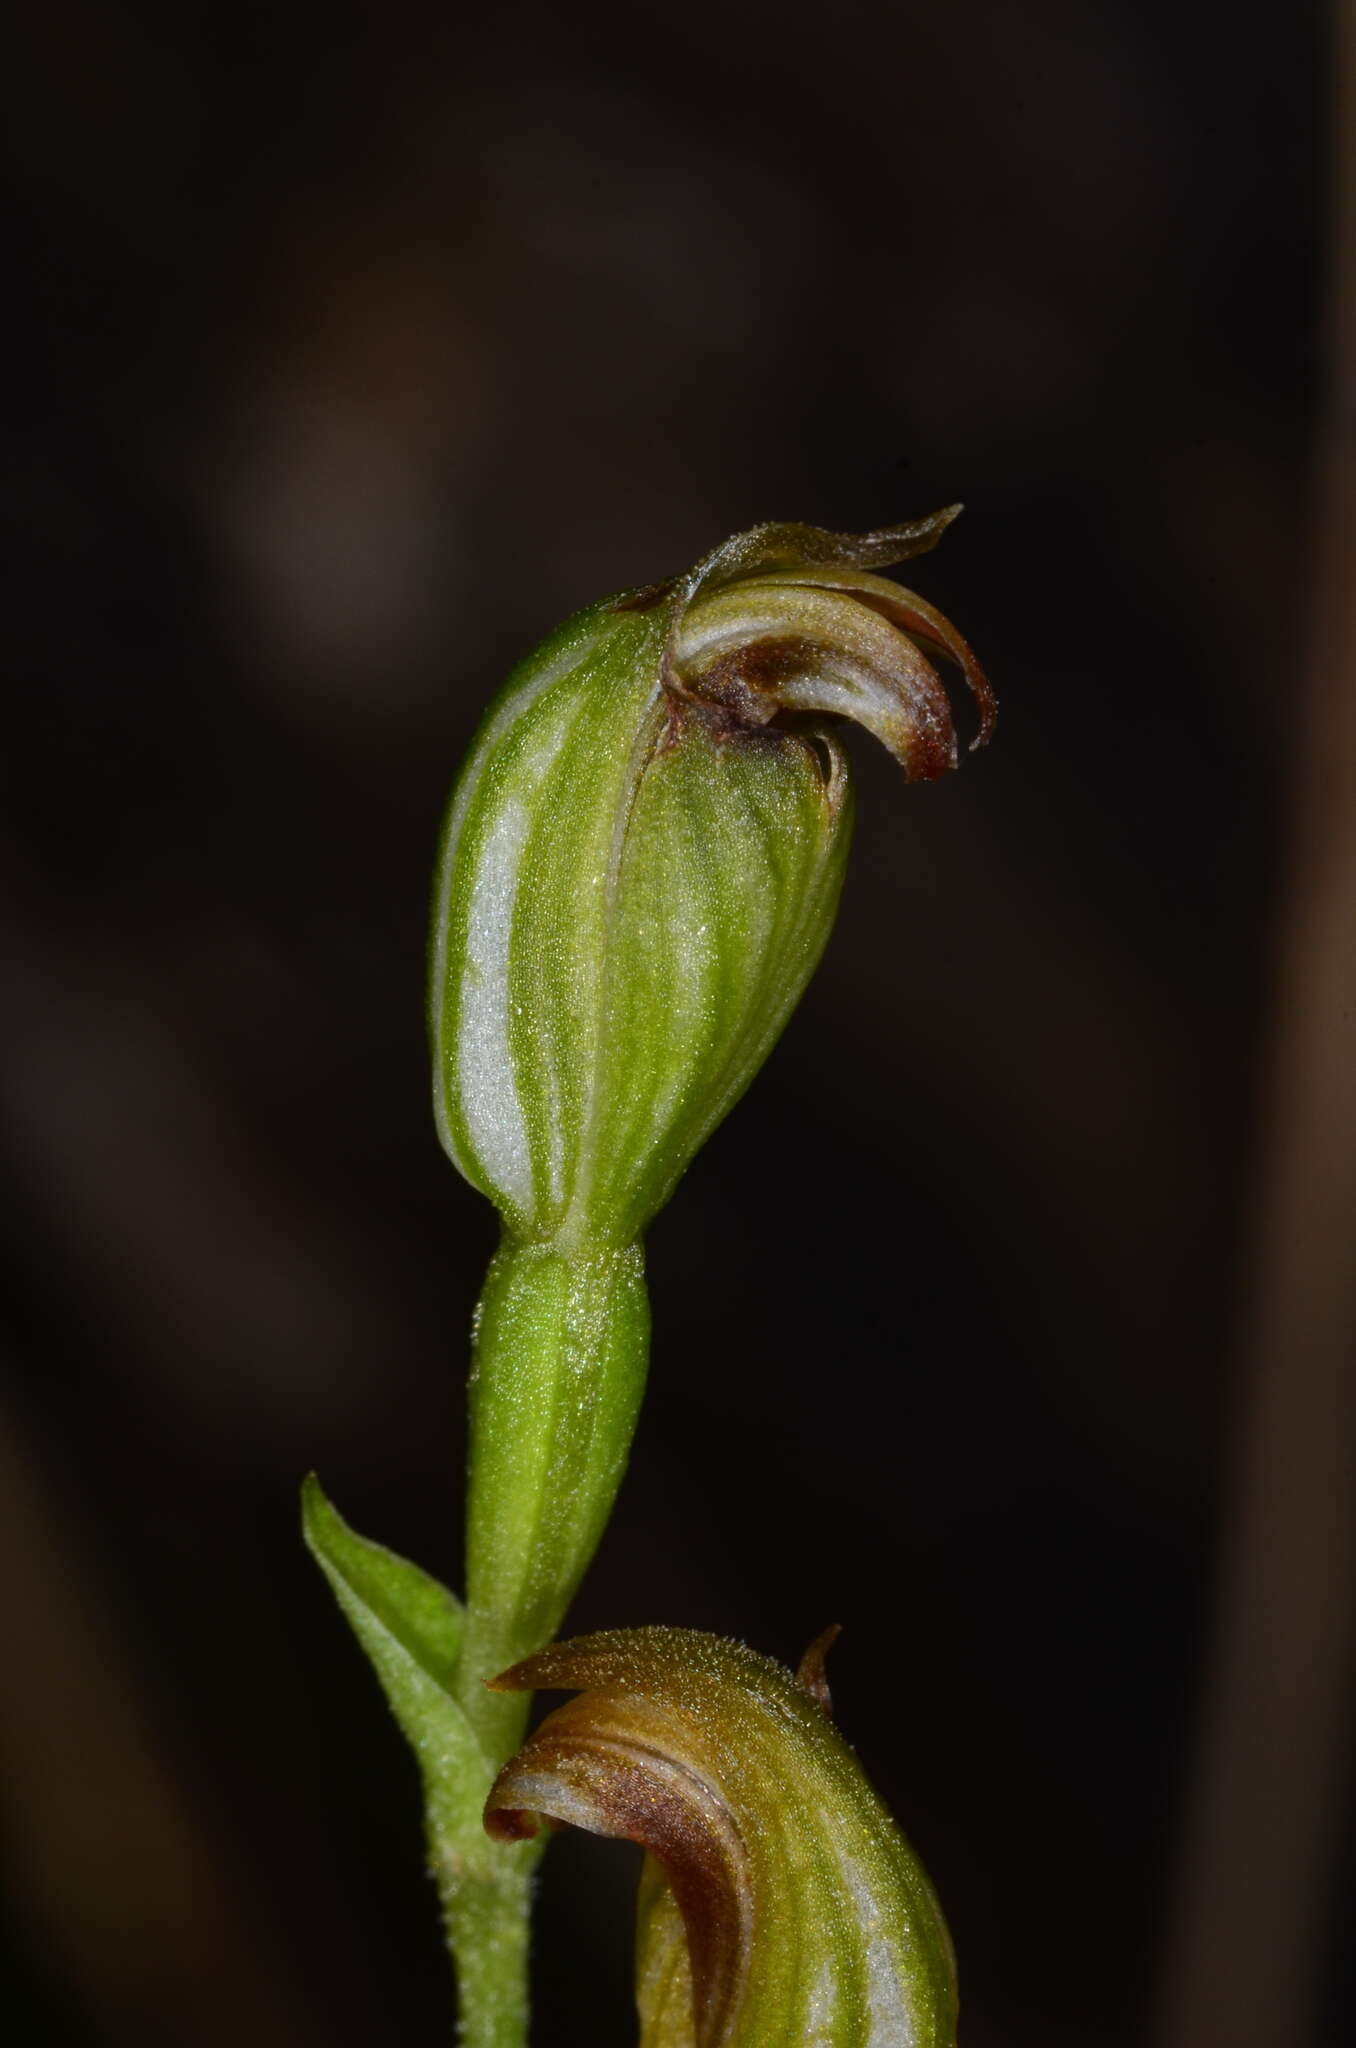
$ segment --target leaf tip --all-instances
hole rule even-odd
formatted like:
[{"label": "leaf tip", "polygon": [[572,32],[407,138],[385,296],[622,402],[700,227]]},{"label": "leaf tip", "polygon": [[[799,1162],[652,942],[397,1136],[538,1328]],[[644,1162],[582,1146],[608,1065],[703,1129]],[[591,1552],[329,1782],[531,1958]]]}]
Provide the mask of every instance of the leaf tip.
[{"label": "leaf tip", "polygon": [[335,1512],[326,1495],[315,1471],[310,1471],[303,1478],[300,1489],[300,1503],[302,1530],[308,1545],[314,1549],[323,1525],[335,1518]]}]

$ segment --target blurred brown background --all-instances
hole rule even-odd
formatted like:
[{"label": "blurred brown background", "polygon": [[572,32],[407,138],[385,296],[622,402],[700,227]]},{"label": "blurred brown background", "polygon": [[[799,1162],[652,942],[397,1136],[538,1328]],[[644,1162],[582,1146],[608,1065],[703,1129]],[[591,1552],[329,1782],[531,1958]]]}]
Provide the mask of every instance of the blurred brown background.
[{"label": "blurred brown background", "polygon": [[[787,1659],[832,1618],[839,1717],[934,1870],[959,1943],[967,2048],[1241,2048],[1277,2048],[1351,2040],[1356,1990],[1339,1941],[1343,1540],[1332,1491],[1342,1377],[1321,1364],[1298,1405],[1278,1369],[1294,1288],[1265,1282],[1285,1096],[1287,977],[1308,871],[1305,703],[1325,758],[1352,676],[1311,651],[1323,499],[1331,33],[1326,12],[1148,0],[581,10],[57,4],[28,12],[10,82],[20,299],[8,316],[6,994],[0,1103],[10,1160],[9,1380],[0,1411],[0,1794],[8,1955],[0,2027],[15,2043],[314,2048],[450,2038],[450,2007],[408,1758],[296,1535],[295,1485],[312,1465],[355,1524],[455,1579],[466,1335],[493,1224],[437,1151],[428,1107],[421,986],[427,881],[441,801],[480,708],[513,659],[580,602],[683,566],[728,532],[769,516],[860,528],[965,499],[966,519],[912,577],[975,641],[1003,700],[996,744],[944,786],[909,790],[864,747],[855,871],[825,968],[767,1071],[652,1232],[653,1385],[620,1509],[574,1617],[580,1627],[661,1619],[732,1631]],[[630,1857],[572,1840],[547,1865],[538,2040],[555,2048],[629,2042]],[[1324,1056],[1349,1072],[1352,982],[1306,1014]],[[1297,1243],[1342,1210],[1300,1159],[1288,1211]],[[1332,1272],[1299,1289],[1335,1350]]]}]

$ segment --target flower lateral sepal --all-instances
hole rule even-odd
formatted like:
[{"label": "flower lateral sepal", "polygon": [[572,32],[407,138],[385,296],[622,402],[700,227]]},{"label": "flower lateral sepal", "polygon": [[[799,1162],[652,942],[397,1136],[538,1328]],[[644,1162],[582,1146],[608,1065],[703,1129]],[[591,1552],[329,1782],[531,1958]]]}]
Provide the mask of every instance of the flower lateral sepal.
[{"label": "flower lateral sepal", "polygon": [[643,2048],[884,2048],[901,2041],[923,2048],[952,2048],[956,2010],[954,1959],[941,1913],[924,1872],[825,1711],[821,1652],[805,1679],[738,1644],[685,1629],[647,1628],[606,1633],[552,1646],[501,1676],[499,1688],[578,1689],[578,1696],[550,1714],[499,1775],[487,1801],[485,1827],[500,1841],[524,1840],[545,1820],[642,1843],[649,1855],[641,1892],[638,1982]]}]

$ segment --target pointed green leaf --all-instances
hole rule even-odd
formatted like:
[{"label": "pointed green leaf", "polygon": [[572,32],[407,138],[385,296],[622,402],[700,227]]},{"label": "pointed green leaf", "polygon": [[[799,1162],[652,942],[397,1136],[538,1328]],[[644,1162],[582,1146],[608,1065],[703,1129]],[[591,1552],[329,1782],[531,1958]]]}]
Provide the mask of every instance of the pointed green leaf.
[{"label": "pointed green leaf", "polygon": [[463,1779],[470,1797],[473,1785],[483,1782],[489,1765],[452,1690],[465,1613],[452,1593],[417,1566],[353,1531],[328,1501],[315,1475],[303,1482],[303,1534],[374,1669],[399,1724],[416,1753],[427,1779],[448,1788]]}]

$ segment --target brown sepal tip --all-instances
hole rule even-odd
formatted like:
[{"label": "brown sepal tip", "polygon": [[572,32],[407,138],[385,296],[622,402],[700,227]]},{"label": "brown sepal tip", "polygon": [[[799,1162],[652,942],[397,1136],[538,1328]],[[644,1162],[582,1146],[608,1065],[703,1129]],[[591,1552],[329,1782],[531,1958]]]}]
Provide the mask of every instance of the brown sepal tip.
[{"label": "brown sepal tip", "polygon": [[826,1672],[827,1655],[842,1631],[842,1624],[834,1623],[821,1632],[805,1650],[795,1673],[796,1681],[815,1702],[829,1720],[833,1718],[832,1699]]}]

